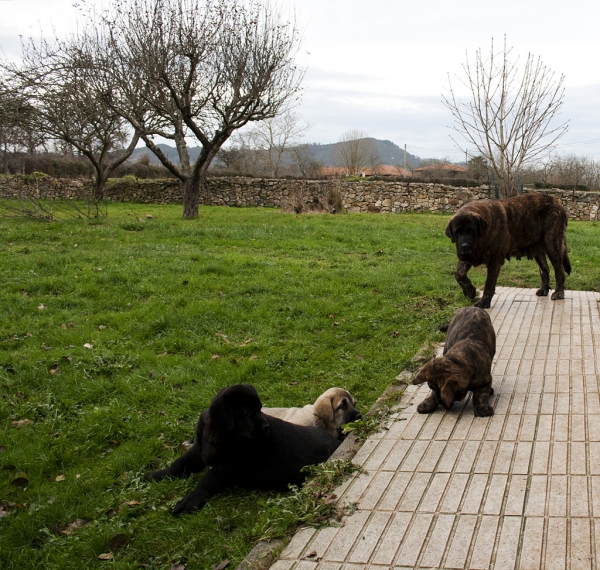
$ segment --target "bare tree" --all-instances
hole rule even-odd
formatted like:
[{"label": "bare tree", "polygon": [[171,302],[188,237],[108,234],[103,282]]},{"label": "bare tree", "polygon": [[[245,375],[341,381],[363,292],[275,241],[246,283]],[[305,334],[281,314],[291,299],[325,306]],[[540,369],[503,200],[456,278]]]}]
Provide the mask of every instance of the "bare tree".
[{"label": "bare tree", "polygon": [[[463,102],[455,91],[449,78],[449,96],[442,99],[455,118],[455,125],[451,128],[457,132],[489,162],[499,182],[500,191],[503,198],[515,194],[515,181],[519,171],[525,163],[538,159],[551,151],[557,139],[567,131],[568,122],[555,126],[554,121],[563,106],[564,92],[563,86],[564,76],[558,77],[530,53],[521,72],[517,66],[519,60],[510,61],[512,48],[508,50],[504,39],[504,50],[495,54],[493,40],[489,56],[477,50],[474,64],[470,63],[468,56],[463,68],[466,78],[458,80],[469,90],[469,99]],[[455,141],[458,147],[464,151],[460,144]]]},{"label": "bare tree", "polygon": [[310,124],[302,121],[302,115],[292,109],[288,109],[273,118],[266,119],[255,124],[252,129],[253,140],[257,149],[264,151],[268,164],[270,177],[274,178],[278,177],[283,155],[293,147],[298,145],[300,139],[311,126]]},{"label": "bare tree", "polygon": [[[239,0],[115,0],[112,10],[99,16],[90,28],[97,34],[92,45],[106,47],[101,68],[104,75],[109,77],[112,88],[106,95],[107,102],[138,131],[146,145],[183,184],[183,218],[198,217],[199,192],[212,160],[233,132],[249,123],[275,117],[298,91],[302,75],[293,62],[299,43],[299,35],[294,25],[285,22],[278,11],[262,0],[250,3]],[[154,141],[156,136],[175,141],[179,163],[169,160]],[[187,146],[189,138],[199,142],[203,149],[195,163],[191,163]]]},{"label": "bare tree", "polygon": [[342,134],[339,141],[335,146],[333,150],[333,161],[336,166],[346,169],[348,176],[356,176],[362,171],[367,168],[375,169],[380,163],[376,147],[372,139],[367,137],[365,132],[355,129],[351,129]]},{"label": "bare tree", "polygon": [[316,159],[314,150],[307,143],[290,148],[290,153],[293,163],[298,169],[304,178],[315,178],[319,175],[324,164]]},{"label": "bare tree", "polygon": [[29,122],[38,131],[44,133],[47,137],[76,150],[88,159],[95,171],[95,180],[93,201],[98,202],[102,199],[105,184],[111,173],[131,155],[139,139],[139,135],[131,130],[123,118],[107,105],[102,98],[108,86],[99,83],[91,62],[82,55],[81,37],[74,36],[65,41],[56,40],[53,44],[43,40],[36,44],[32,39],[23,44],[22,62],[17,65],[4,63],[5,70],[11,74],[21,96],[31,107]]},{"label": "bare tree", "polygon": [[8,171],[8,155],[23,152],[33,155],[39,149],[46,149],[47,138],[46,134],[38,129],[36,123],[36,110],[29,99],[23,94],[18,85],[4,67],[4,62],[0,62],[0,150],[2,170]]}]

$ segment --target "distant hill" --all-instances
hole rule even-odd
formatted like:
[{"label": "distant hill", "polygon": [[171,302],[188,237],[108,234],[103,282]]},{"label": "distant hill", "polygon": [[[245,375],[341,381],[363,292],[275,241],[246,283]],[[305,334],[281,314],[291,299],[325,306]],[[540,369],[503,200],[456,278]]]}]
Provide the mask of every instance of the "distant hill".
[{"label": "distant hill", "polygon": [[[382,140],[369,137],[376,146],[381,164],[388,165],[403,165],[404,157],[404,150],[396,144],[388,140]],[[336,143],[323,144],[313,143],[309,145],[314,151],[316,159],[321,162],[326,166],[334,166],[332,157],[334,148]],[[414,167],[419,166],[421,162],[420,158],[408,152],[407,153],[407,165]]]},{"label": "distant hill", "polygon": [[[398,164],[403,165],[404,157],[404,150],[399,146],[391,141],[371,138],[377,149],[381,164],[392,165]],[[323,144],[317,143],[310,143],[309,146],[314,151],[316,160],[327,166],[333,166],[332,153],[336,143]],[[158,159],[148,148],[144,147],[135,149],[130,160],[136,161],[141,155],[148,154],[152,164],[161,164]],[[178,156],[175,147],[164,144],[158,144],[159,148],[163,151],[168,158],[175,162],[178,162]],[[407,165],[414,167],[418,167],[421,163],[422,159],[408,152],[407,153]],[[191,147],[188,149],[192,163],[199,155],[201,147]]]}]

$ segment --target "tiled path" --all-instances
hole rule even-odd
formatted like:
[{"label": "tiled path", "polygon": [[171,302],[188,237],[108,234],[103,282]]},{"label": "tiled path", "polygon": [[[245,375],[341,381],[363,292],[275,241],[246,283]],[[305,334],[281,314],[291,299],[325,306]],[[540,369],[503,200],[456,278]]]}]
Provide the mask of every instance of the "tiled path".
[{"label": "tiled path", "polygon": [[567,290],[565,301],[553,302],[546,298],[537,298],[533,289],[498,288],[490,313],[497,335],[497,350],[492,371],[495,415],[490,418],[474,418],[470,401],[426,416],[415,413],[415,406],[429,393],[426,385],[406,389],[402,403],[409,406],[393,416],[387,430],[370,438],[353,459],[368,471],[343,485],[337,492],[343,504],[357,503],[357,511],[342,520],[341,526],[299,531],[270,570],[343,570],[404,568],[545,569],[600,568],[600,407],[599,396],[600,354],[600,294]]}]

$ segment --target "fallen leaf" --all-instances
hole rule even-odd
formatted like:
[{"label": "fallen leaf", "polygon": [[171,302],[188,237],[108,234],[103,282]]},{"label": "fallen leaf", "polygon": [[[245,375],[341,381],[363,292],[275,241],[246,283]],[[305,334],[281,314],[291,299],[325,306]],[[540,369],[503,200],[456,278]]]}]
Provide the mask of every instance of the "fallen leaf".
[{"label": "fallen leaf", "polygon": [[112,552],[116,552],[128,543],[128,539],[127,534],[121,533],[114,536],[109,542],[107,546],[107,549]]},{"label": "fallen leaf", "polygon": [[226,335],[222,333],[215,333],[215,336],[222,338],[228,345],[230,342],[227,335]]},{"label": "fallen leaf", "polygon": [[249,338],[241,344],[243,345],[241,346],[245,346],[250,344],[254,341],[253,340],[252,338]]},{"label": "fallen leaf", "polygon": [[38,307],[39,310],[44,310],[46,308],[44,304],[39,304]]},{"label": "fallen leaf", "polygon": [[106,513],[106,517],[109,519],[113,518],[117,515],[117,511],[114,509],[109,509]]},{"label": "fallen leaf", "polygon": [[2,505],[0,505],[0,519],[3,518],[7,517],[9,513],[8,512],[4,510]]},{"label": "fallen leaf", "polygon": [[364,358],[362,354],[358,354],[357,357],[358,360],[363,361],[364,359]]},{"label": "fallen leaf", "polygon": [[93,345],[89,343],[85,343],[83,346],[84,348],[89,349],[93,349]]},{"label": "fallen leaf", "polygon": [[106,326],[102,325],[99,325],[98,328],[99,330],[103,330],[106,329]]},{"label": "fallen leaf", "polygon": [[55,481],[60,482],[65,480],[65,476],[63,473],[55,478]]},{"label": "fallen leaf", "polygon": [[392,334],[392,335],[394,338],[398,337],[399,333],[398,329],[397,331],[396,329]]},{"label": "fallen leaf", "polygon": [[64,324],[61,324],[61,328],[66,330],[67,328],[67,327],[66,323],[62,323]]},{"label": "fallen leaf", "polygon": [[332,504],[337,499],[337,495],[334,493],[332,493],[326,498],[325,503],[328,504]]},{"label": "fallen leaf", "polygon": [[317,551],[313,551],[311,552],[304,557],[306,558],[312,558],[317,556]]},{"label": "fallen leaf", "polygon": [[336,321],[334,322],[333,322],[332,326],[336,326],[340,325],[340,323]]},{"label": "fallen leaf", "polygon": [[258,356],[254,354],[250,356],[249,359],[250,360],[257,360],[258,358]]},{"label": "fallen leaf", "polygon": [[154,217],[150,214],[146,214],[146,219],[151,219]]},{"label": "fallen leaf", "polygon": [[126,506],[135,506],[140,505],[140,501],[130,501],[123,503]]},{"label": "fallen leaf", "polygon": [[298,384],[298,382],[296,381],[292,382],[289,384],[293,386]]},{"label": "fallen leaf", "polygon": [[54,532],[58,534],[70,535],[77,531],[78,529],[88,525],[90,521],[83,519],[77,519],[65,525],[56,524],[53,527]]},{"label": "fallen leaf", "polygon": [[335,318],[335,314],[330,314],[329,313],[328,318],[333,319]]},{"label": "fallen leaf", "polygon": [[230,561],[227,559],[225,559],[221,561],[214,566],[213,565],[213,570],[222,570],[228,566]]},{"label": "fallen leaf", "polygon": [[211,359],[217,359],[219,358],[219,354],[216,353],[212,355]]},{"label": "fallen leaf", "polygon": [[74,244],[75,249],[77,246],[78,248],[78,244]]},{"label": "fallen leaf", "polygon": [[26,477],[24,473],[17,473],[15,477],[11,482],[11,483],[14,487],[19,489],[23,489],[27,487],[29,483],[29,479]]},{"label": "fallen leaf", "polygon": [[183,564],[173,564],[170,568],[170,570],[185,570],[185,565]]},{"label": "fallen leaf", "polygon": [[58,364],[54,364],[49,367],[49,372],[52,374],[56,374],[57,370],[58,371],[59,366]]},{"label": "fallen leaf", "polygon": [[11,422],[13,426],[18,427],[20,427],[28,425],[33,424],[33,421],[28,419],[22,419],[24,420],[13,421]]},{"label": "fallen leaf", "polygon": [[55,497],[51,497],[47,500],[47,504],[51,505],[55,501]]},{"label": "fallen leaf", "polygon": [[114,556],[112,552],[111,554],[110,552],[108,553],[104,553],[99,555],[97,559],[105,561],[112,560]]}]

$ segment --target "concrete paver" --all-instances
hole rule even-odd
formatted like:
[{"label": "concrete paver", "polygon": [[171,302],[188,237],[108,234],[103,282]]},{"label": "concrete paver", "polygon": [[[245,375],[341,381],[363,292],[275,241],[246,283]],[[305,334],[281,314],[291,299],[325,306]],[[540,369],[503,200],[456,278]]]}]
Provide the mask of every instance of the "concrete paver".
[{"label": "concrete paver", "polygon": [[385,430],[370,437],[352,460],[367,471],[337,489],[340,505],[356,504],[356,510],[335,527],[300,530],[272,566],[274,570],[331,570],[444,568],[503,569],[597,568],[600,564],[600,335],[599,294],[567,290],[564,302],[535,297],[535,289],[498,288],[490,313],[497,336],[497,350],[492,371],[494,417],[475,419],[469,397],[448,411],[440,409],[428,416],[415,413],[416,405],[428,395],[428,386],[408,387],[402,398],[401,408]]}]

